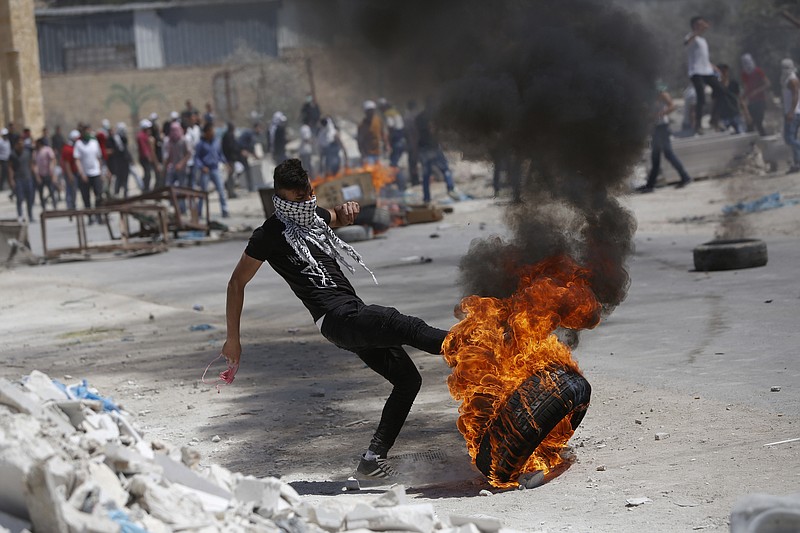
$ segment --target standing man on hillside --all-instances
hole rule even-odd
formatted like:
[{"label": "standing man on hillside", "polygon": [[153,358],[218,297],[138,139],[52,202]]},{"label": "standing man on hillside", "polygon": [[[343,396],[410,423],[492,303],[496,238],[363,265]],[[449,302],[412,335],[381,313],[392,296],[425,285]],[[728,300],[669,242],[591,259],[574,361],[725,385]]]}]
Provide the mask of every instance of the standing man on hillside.
[{"label": "standing man on hillside", "polygon": [[401,314],[394,308],[364,304],[339,266],[341,262],[353,273],[355,269],[346,262],[345,255],[371,273],[356,250],[338,238],[331,228],[352,224],[361,209],[356,202],[346,202],[329,210],[318,207],[306,172],[298,159],[289,159],[277,166],[274,173],[275,195],[273,199],[276,213],[255,230],[228,283],[226,308],[227,336],[222,352],[230,367],[237,369],[241,358],[240,323],[246,286],[265,261],[283,278],[308,310],[324,337],[340,348],[353,352],[367,365],[390,382],[394,386],[385,404],[380,421],[367,450],[360,458],[356,473],[369,477],[388,477],[394,473],[385,460],[403,425],[421,385],[421,378],[416,366],[401,345],[409,345],[432,354],[440,354],[443,342],[448,332],[430,326],[418,318]]},{"label": "standing man on hillside", "polygon": [[684,43],[687,53],[688,75],[695,89],[696,94],[695,117],[695,134],[702,135],[702,121],[705,98],[705,85],[712,87],[713,97],[717,98],[721,91],[720,85],[716,75],[717,70],[710,60],[708,43],[703,36],[710,27],[709,22],[701,16],[695,16],[690,20],[691,32],[684,38]]}]

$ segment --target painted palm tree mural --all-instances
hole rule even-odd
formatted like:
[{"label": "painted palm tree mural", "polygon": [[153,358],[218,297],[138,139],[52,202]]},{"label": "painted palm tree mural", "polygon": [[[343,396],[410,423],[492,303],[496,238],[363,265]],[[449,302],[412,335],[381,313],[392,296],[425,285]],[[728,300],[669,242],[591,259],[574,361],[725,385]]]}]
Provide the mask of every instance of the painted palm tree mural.
[{"label": "painted palm tree mural", "polygon": [[134,84],[127,86],[117,83],[110,85],[110,92],[105,102],[106,109],[116,102],[120,102],[129,108],[131,120],[131,124],[135,125],[139,123],[141,107],[146,103],[155,100],[166,102],[165,96],[152,84],[141,86]]}]

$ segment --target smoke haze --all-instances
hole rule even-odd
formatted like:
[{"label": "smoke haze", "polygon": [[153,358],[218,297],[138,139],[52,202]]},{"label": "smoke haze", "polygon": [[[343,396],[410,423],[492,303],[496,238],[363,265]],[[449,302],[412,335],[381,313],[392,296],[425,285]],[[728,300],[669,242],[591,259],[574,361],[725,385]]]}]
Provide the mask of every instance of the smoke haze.
[{"label": "smoke haze", "polygon": [[632,248],[635,219],[617,201],[632,164],[639,159],[648,136],[657,67],[656,54],[646,31],[632,16],[598,1],[506,0],[410,0],[347,2],[342,23],[353,23],[347,30],[368,59],[380,61],[396,88],[429,96],[428,105],[447,147],[463,151],[467,156],[496,162],[517,182],[516,201],[505,213],[512,236],[507,240],[496,237],[474,242],[461,263],[460,280],[464,293],[506,298],[517,288],[519,267],[565,251],[593,271],[593,287],[601,303],[614,306],[624,298],[629,280],[623,265]]}]

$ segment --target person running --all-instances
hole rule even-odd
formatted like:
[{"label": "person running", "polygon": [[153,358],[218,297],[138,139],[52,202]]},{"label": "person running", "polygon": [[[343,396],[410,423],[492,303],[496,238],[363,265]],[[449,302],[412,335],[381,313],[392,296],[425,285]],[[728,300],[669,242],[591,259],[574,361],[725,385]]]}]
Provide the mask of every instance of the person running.
[{"label": "person running", "polygon": [[440,354],[447,331],[435,328],[416,317],[401,314],[394,308],[365,304],[358,296],[340,266],[341,262],[353,273],[355,269],[346,261],[345,256],[354,261],[372,275],[357,251],[337,237],[331,228],[352,224],[361,209],[357,202],[348,201],[329,210],[318,207],[307,173],[298,159],[290,159],[277,166],[274,172],[275,194],[273,198],[276,213],[256,229],[233,272],[227,287],[226,313],[227,335],[221,352],[232,368],[237,369],[241,359],[240,324],[246,286],[265,261],[283,278],[308,310],[324,337],[338,347],[355,353],[362,361],[392,384],[393,389],[385,404],[378,426],[365,453],[361,456],[356,470],[359,475],[370,477],[388,477],[394,473],[385,460],[405,421],[421,385],[421,377],[414,363],[401,345],[408,345],[432,354]]}]

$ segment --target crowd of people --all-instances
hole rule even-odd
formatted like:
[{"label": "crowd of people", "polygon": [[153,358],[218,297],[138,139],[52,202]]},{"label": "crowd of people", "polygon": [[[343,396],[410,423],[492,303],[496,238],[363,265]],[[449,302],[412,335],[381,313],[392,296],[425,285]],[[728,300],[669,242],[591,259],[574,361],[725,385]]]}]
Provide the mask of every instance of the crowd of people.
[{"label": "crowd of people", "polygon": [[[683,94],[684,106],[681,135],[703,135],[705,131],[703,119],[708,112],[709,117],[708,126],[712,131],[740,134],[746,132],[755,132],[766,137],[765,116],[770,104],[772,84],[764,69],[758,66],[752,54],[746,53],[741,56],[738,80],[730,65],[722,62],[712,63],[708,43],[704,36],[711,27],[710,21],[701,16],[695,16],[690,21],[691,31],[684,37],[689,83]],[[676,107],[665,85],[659,82],[654,101],[654,123],[651,140],[651,166],[646,183],[636,190],[645,193],[654,192],[662,155],[671,163],[680,177],[677,187],[684,187],[693,180],[671,147],[670,115]],[[784,141],[791,148],[793,161],[789,169],[789,173],[800,171],[800,141],[797,136],[800,125],[800,83],[793,60],[787,57],[780,63],[780,96],[782,107]],[[710,110],[706,106],[706,91],[709,87],[712,100]]]},{"label": "crowd of people", "polygon": [[[354,165],[368,167],[380,163],[388,165],[395,177],[398,189],[404,193],[409,186],[422,185],[424,201],[431,202],[430,181],[435,169],[443,176],[450,197],[457,201],[466,197],[454,187],[452,171],[438,141],[428,110],[418,109],[415,101],[409,101],[403,113],[384,98],[363,101],[364,114],[358,125],[356,140],[361,159],[355,159],[348,152],[340,130],[332,116],[323,115],[315,98],[309,93],[300,111],[299,137],[290,155],[288,119],[281,110],[274,113],[266,129],[259,117],[254,117],[249,128],[237,128],[233,122],[218,125],[210,103],[202,115],[188,99],[182,112],[173,111],[162,123],[156,111],[138,122],[136,132],[130,133],[125,122],[112,127],[107,119],[96,129],[86,122],[64,135],[60,125],[50,134],[46,126],[36,139],[28,127],[19,132],[13,122],[2,129],[0,143],[0,189],[11,188],[10,199],[16,201],[19,220],[33,222],[37,191],[40,209],[78,209],[79,201],[84,208],[98,207],[107,198],[127,198],[130,192],[129,181],[133,180],[142,194],[166,185],[208,190],[212,184],[219,196],[222,218],[229,217],[228,199],[237,197],[241,188],[251,193],[258,187],[250,166],[252,161],[268,154],[276,166],[293,155],[299,158],[311,176],[334,177]],[[99,217],[90,217],[90,224],[99,221]]]}]

